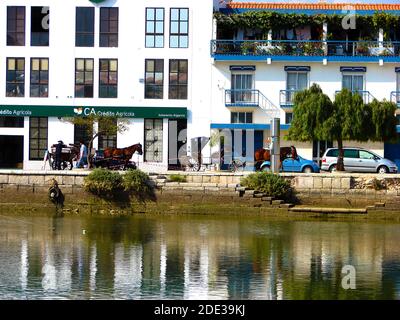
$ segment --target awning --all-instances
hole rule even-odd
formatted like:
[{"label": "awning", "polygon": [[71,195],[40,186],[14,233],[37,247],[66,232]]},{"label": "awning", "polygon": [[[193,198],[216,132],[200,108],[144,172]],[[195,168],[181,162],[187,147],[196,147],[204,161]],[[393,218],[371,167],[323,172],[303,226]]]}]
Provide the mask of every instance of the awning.
[{"label": "awning", "polygon": [[123,118],[157,118],[180,119],[187,119],[187,107],[143,107],[99,106],[60,106],[26,105],[0,105],[0,116],[19,117],[27,116],[38,117],[69,117],[82,116],[82,117],[91,115],[104,116]]},{"label": "awning", "polygon": [[[211,129],[217,129],[224,130],[222,129],[241,130],[270,130],[270,124],[256,124],[250,123],[252,124],[233,123],[235,124],[229,123],[225,124],[221,123],[213,123],[210,125]],[[290,124],[281,124],[280,127],[281,130],[288,130],[290,126]]]}]

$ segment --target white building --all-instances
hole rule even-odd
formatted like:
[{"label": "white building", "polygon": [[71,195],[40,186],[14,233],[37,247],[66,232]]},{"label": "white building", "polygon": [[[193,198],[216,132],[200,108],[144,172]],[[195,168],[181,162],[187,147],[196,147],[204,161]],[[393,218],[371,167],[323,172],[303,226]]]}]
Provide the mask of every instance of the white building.
[{"label": "white building", "polygon": [[[41,169],[43,161],[44,152],[60,140],[67,144],[76,142],[81,139],[87,140],[84,130],[62,119],[80,113],[118,112],[129,122],[129,131],[116,136],[103,136],[93,142],[95,148],[103,149],[108,146],[126,147],[141,142],[144,150],[143,156],[134,156],[134,160],[156,168],[167,168],[168,157],[176,161],[173,148],[169,150],[169,139],[173,140],[176,135],[172,129],[177,127],[180,131],[178,149],[186,142],[186,127],[190,138],[209,131],[210,96],[198,88],[206,88],[211,70],[209,45],[212,32],[212,1],[160,0],[79,0],[73,1],[51,0],[3,0],[0,5],[0,140],[0,168]],[[196,126],[191,125],[195,120]]]},{"label": "white building", "polygon": [[[325,21],[296,26],[296,20],[291,27],[290,21],[284,21],[285,16],[280,16],[270,30],[256,23],[249,27],[234,24],[225,25],[216,19],[211,49],[213,59],[211,128],[215,131],[224,129],[228,131],[236,132],[239,138],[234,142],[233,153],[234,157],[244,156],[248,148],[244,144],[254,144],[255,149],[265,146],[270,133],[270,118],[277,114],[281,121],[281,145],[296,145],[299,154],[306,158],[318,161],[327,147],[335,146],[335,142],[319,141],[312,143],[302,143],[284,140],[292,118],[294,94],[298,91],[309,88],[313,83],[317,83],[333,102],[336,91],[346,88],[359,93],[367,104],[375,98],[379,100],[391,100],[399,105],[400,77],[400,32],[397,25],[387,29],[383,25],[374,27],[374,31],[370,32],[362,23],[361,19],[357,22],[358,16],[367,17],[384,12],[397,17],[400,13],[400,5],[391,0],[371,1],[339,1],[322,1],[303,0],[294,2],[288,1],[266,0],[262,2],[234,1],[220,7],[218,11],[225,17],[250,13],[271,12],[278,14],[306,15],[316,20],[318,13],[329,16],[338,15],[348,15],[344,22],[351,29],[345,29],[341,24],[341,20],[336,24]],[[393,160],[400,160],[400,148],[398,144],[371,143],[361,143],[346,141],[345,145],[365,147]],[[253,150],[247,153],[248,161],[253,158]],[[251,138],[243,138],[245,130]],[[351,28],[354,17],[356,30]],[[253,21],[263,21],[254,16]]]},{"label": "white building", "polygon": [[[233,27],[226,29],[213,18],[213,10],[226,15],[254,11],[315,15],[320,13],[328,15],[349,13],[343,5],[307,0],[295,2],[266,0],[262,3],[210,0],[172,0],[167,2],[159,0],[79,0],[73,1],[3,0],[0,5],[0,100],[0,168],[38,169],[42,167],[44,152],[59,140],[70,143],[88,139],[85,130],[66,121],[65,117],[82,116],[89,113],[113,113],[129,122],[127,132],[110,136],[101,136],[94,141],[94,148],[103,149],[109,146],[125,147],[138,143],[143,144],[144,156],[134,156],[140,167],[153,170],[171,168],[176,164],[179,150],[190,151],[192,137],[211,137],[215,132],[234,133],[233,157],[253,158],[254,148],[265,146],[270,133],[270,119],[277,116],[281,119],[282,145],[295,145],[302,156],[318,160],[324,150],[336,142],[297,143],[282,139],[291,124],[293,94],[317,82],[333,101],[336,92],[346,87],[361,94],[366,101],[374,98],[400,101],[399,29],[380,30],[373,34],[361,34],[359,29],[347,31],[327,23],[271,29]],[[366,1],[349,1],[357,14],[369,16],[382,10],[394,15],[400,15],[400,4],[366,5]],[[368,143],[363,145],[393,160],[400,159],[400,147],[382,143]],[[222,149],[221,143],[211,148],[209,143],[202,151],[205,158]],[[361,35],[370,39],[360,42]],[[354,147],[362,144],[349,142]],[[380,3],[394,3],[389,0]]]}]

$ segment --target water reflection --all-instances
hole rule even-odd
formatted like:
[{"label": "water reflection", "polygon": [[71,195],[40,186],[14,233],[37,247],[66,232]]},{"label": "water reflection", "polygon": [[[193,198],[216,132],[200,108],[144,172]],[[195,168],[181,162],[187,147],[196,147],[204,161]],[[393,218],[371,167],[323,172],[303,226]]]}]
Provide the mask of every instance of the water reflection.
[{"label": "water reflection", "polygon": [[[179,216],[128,217],[118,218],[91,217],[73,218],[0,216],[0,298],[7,299],[361,299],[400,299],[400,224],[386,223],[307,221],[283,221],[260,218],[222,218]],[[356,290],[345,290],[341,288],[342,267],[348,264],[354,265],[357,271]]]}]

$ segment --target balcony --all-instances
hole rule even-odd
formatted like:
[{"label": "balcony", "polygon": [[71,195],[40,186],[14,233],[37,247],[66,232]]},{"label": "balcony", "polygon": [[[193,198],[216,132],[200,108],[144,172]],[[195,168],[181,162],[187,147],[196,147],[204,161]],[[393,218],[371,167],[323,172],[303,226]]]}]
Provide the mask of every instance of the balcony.
[{"label": "balcony", "polygon": [[291,108],[293,107],[295,94],[301,90],[280,90],[280,106],[285,109],[287,108]]},{"label": "balcony", "polygon": [[[375,98],[369,91],[357,90],[353,90],[352,93],[355,94],[355,93],[359,94],[362,98],[365,104],[371,103]],[[336,91],[335,94],[337,94],[341,91]]]},{"label": "balcony", "polygon": [[396,104],[399,109],[400,107],[400,91],[393,91],[392,93],[391,91],[391,96],[390,101]]},{"label": "balcony", "polygon": [[265,60],[270,57],[276,60],[321,61],[326,58],[330,61],[378,61],[382,59],[389,62],[400,62],[400,42],[357,41],[344,41],[296,40],[211,40],[211,56],[216,60]]},{"label": "balcony", "polygon": [[267,97],[258,90],[254,89],[230,89],[225,91],[225,106],[228,108],[232,108],[244,110],[253,110],[259,108],[266,112],[269,117],[275,117],[279,115],[279,108],[274,105]]}]

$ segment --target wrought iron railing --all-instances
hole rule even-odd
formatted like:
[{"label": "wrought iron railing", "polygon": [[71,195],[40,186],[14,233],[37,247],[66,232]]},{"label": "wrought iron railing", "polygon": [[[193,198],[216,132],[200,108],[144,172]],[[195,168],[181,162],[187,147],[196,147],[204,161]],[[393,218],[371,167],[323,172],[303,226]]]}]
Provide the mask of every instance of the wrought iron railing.
[{"label": "wrought iron railing", "polygon": [[400,91],[395,91],[391,92],[391,102],[395,103],[400,109]]},{"label": "wrought iron railing", "polygon": [[[351,91],[354,95],[354,93],[359,94],[362,98],[364,102],[364,103],[368,103],[372,102],[375,98],[369,91],[359,90],[355,90]],[[336,91],[335,94],[337,94],[341,91]]]},{"label": "wrought iron railing", "polygon": [[242,56],[246,55],[251,56],[355,56],[360,57],[364,56],[373,57],[377,56],[388,57],[400,56],[400,42],[384,41],[341,41],[303,40],[211,40],[211,55],[233,55]]},{"label": "wrought iron railing", "polygon": [[301,90],[280,90],[280,106],[284,108],[285,107],[292,107],[294,103],[294,98],[296,93],[300,91]]}]

